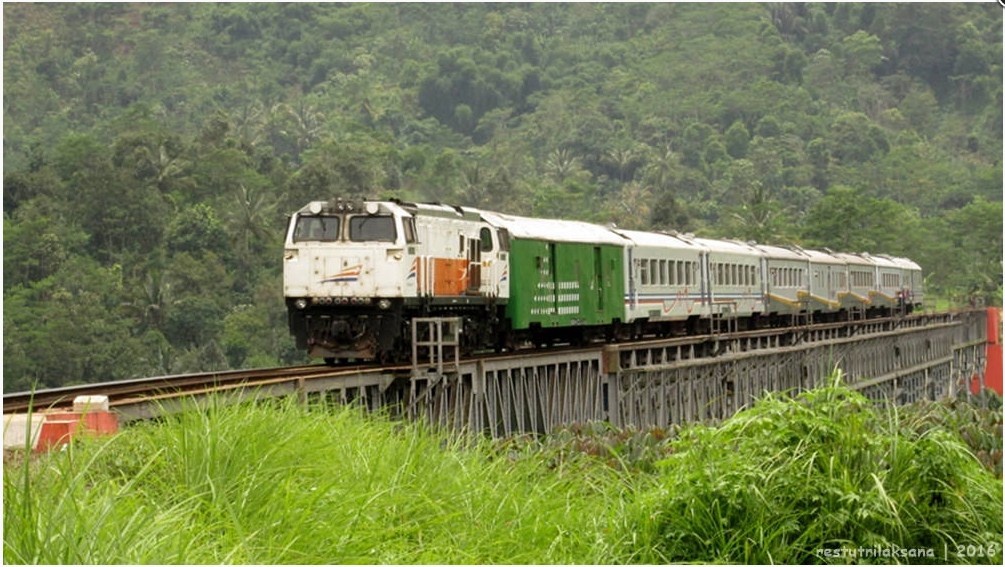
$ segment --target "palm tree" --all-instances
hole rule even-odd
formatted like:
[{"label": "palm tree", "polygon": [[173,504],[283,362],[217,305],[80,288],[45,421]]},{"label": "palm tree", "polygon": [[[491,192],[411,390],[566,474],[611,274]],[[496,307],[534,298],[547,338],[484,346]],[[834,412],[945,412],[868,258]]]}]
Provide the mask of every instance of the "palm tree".
[{"label": "palm tree", "polygon": [[143,283],[137,286],[132,299],[121,304],[128,314],[136,318],[140,325],[140,331],[152,330],[160,330],[166,318],[166,313],[174,300],[174,296],[171,284],[163,276],[162,272],[158,269],[151,269],[146,274]]},{"label": "palm tree", "polygon": [[562,183],[568,177],[580,169],[580,161],[578,157],[572,155],[568,149],[564,148],[557,148],[548,155],[544,165],[546,170],[558,183]]},{"label": "palm tree", "polygon": [[285,103],[280,103],[272,107],[273,120],[279,125],[279,134],[285,138],[291,145],[291,156],[294,163],[299,164],[304,151],[320,138],[325,118],[324,114],[302,99],[295,106]]},{"label": "palm tree", "polygon": [[271,198],[265,191],[247,188],[244,184],[240,184],[235,196],[236,206],[229,210],[228,220],[238,257],[246,267],[250,265],[253,254],[260,250],[264,241],[275,235],[272,223],[278,203],[277,200]]}]

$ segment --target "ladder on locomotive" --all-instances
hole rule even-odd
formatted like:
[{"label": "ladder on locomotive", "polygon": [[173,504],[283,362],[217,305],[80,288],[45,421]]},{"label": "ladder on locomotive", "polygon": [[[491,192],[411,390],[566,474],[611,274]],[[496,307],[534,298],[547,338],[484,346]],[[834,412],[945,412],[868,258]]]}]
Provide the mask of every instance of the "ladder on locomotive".
[{"label": "ladder on locomotive", "polygon": [[421,370],[426,373],[435,370],[437,376],[442,376],[446,373],[456,373],[459,367],[460,345],[463,320],[461,317],[427,317],[411,319],[412,343],[412,368],[413,376],[417,376]]}]

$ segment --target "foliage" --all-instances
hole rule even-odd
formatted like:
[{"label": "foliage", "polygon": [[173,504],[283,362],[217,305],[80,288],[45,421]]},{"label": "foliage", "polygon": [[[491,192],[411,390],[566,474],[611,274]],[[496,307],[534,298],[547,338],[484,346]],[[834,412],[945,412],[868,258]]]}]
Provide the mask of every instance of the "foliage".
[{"label": "foliage", "polygon": [[[868,399],[845,387],[834,386],[800,394],[793,399],[772,394],[717,427],[688,427],[672,444],[657,486],[641,498],[632,526],[638,532],[640,544],[634,559],[649,563],[693,561],[724,563],[808,563],[829,562],[823,551],[847,548],[931,550],[931,559],[892,558],[896,561],[947,563],[1000,562],[1002,550],[1002,481],[991,476],[954,433],[923,420],[920,424],[902,418],[896,409],[877,410]],[[990,557],[959,554],[957,545],[993,547]]]},{"label": "foliage", "polygon": [[[173,358],[199,359],[183,331],[181,308],[208,293],[198,331],[233,366],[276,359],[276,353],[239,352],[222,322],[251,301],[281,302],[279,296],[257,298],[255,289],[278,289],[284,216],[312,199],[355,195],[441,201],[542,216],[560,216],[635,228],[691,231],[702,235],[905,255],[920,261],[932,292],[959,300],[1001,301],[1002,12],[989,4],[520,5],[516,4],[13,4],[4,8],[4,330],[45,335],[6,351],[5,392],[43,375],[50,385],[90,380],[77,362],[50,376],[51,365],[30,363],[81,350],[78,334],[46,334],[44,295],[31,290],[76,260],[119,273],[119,297],[102,300],[127,306],[120,322],[130,339],[159,346],[156,368],[171,367]],[[268,316],[251,343],[281,341],[275,352],[291,352],[282,317]],[[218,280],[213,290],[186,288],[181,269],[196,271],[191,281]],[[109,369],[114,377],[132,376],[151,367],[146,363]]]},{"label": "foliage", "polygon": [[921,402],[907,406],[902,414],[902,418],[908,428],[919,431],[942,427],[958,433],[970,450],[986,468],[993,472],[1000,480],[1002,476],[1003,430],[1002,397],[992,390],[984,389],[976,396],[942,400],[935,402]]}]

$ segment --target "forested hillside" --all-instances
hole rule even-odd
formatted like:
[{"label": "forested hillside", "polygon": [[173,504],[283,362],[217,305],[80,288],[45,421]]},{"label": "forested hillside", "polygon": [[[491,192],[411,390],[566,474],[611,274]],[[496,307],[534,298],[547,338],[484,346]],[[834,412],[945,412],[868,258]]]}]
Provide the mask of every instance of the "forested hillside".
[{"label": "forested hillside", "polygon": [[362,195],[457,203],[513,213],[581,219],[635,228],[674,229],[712,236],[909,256],[924,266],[929,291],[961,302],[977,297],[1000,304],[1002,281],[1002,9],[993,2],[958,4],[108,4],[4,4],[3,303],[4,391],[189,371],[284,364],[303,360],[288,338],[281,289],[281,249],[286,215],[312,199]]}]

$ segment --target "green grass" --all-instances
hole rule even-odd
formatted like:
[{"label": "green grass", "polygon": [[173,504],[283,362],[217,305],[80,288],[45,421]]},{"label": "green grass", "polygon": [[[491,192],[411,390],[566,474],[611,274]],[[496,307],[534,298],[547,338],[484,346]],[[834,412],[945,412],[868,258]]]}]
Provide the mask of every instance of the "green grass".
[{"label": "green grass", "polygon": [[506,458],[486,443],[471,447],[425,431],[420,427],[364,418],[353,409],[302,409],[290,403],[234,406],[217,405],[202,412],[189,412],[155,423],[133,426],[110,442],[82,444],[4,473],[5,561],[17,563],[592,563],[602,559],[605,547],[597,539],[619,504],[615,475],[595,475],[594,484],[580,482],[583,478],[551,471],[540,461]]},{"label": "green grass", "polygon": [[[619,431],[602,424],[573,427],[548,437],[472,442],[343,408],[297,406],[293,401],[235,405],[218,404],[130,427],[111,439],[77,442],[65,451],[7,463],[4,469],[4,563],[162,564],[502,563],[823,562],[815,548],[864,545],[935,546],[956,550],[956,544],[997,545],[997,554],[982,561],[1001,562],[1001,481],[984,469],[955,433],[939,426],[931,410],[910,415],[878,409],[856,394],[837,386],[789,398],[773,395],[717,427],[693,426],[670,432]],[[981,562],[983,558],[950,556],[948,561]]]}]

